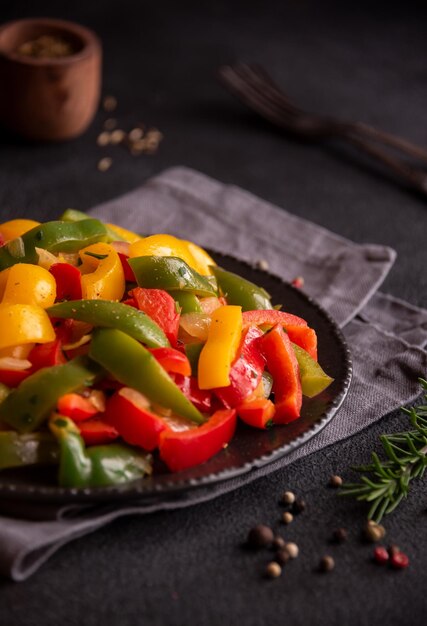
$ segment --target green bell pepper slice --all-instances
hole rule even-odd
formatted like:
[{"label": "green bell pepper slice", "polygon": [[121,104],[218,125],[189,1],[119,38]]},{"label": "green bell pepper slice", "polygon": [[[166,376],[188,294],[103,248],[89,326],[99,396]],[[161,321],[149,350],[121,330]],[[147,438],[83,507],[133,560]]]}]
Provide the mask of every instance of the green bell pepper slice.
[{"label": "green bell pepper slice", "polygon": [[169,347],[170,343],[162,329],[147,315],[131,306],[122,303],[105,300],[76,300],[59,303],[46,309],[49,316],[60,318],[70,318],[88,323],[97,327],[117,328],[151,348],[162,347]]},{"label": "green bell pepper slice", "polygon": [[198,371],[198,363],[201,352],[205,344],[204,342],[195,342],[197,343],[186,344],[184,347],[185,353],[190,363],[191,367],[192,375],[197,377]]},{"label": "green bell pepper slice", "polygon": [[49,426],[59,445],[60,452],[59,459],[59,485],[63,487],[79,488],[90,487],[100,487],[120,484],[141,478],[152,472],[151,455],[123,444],[114,444],[85,447],[84,441],[81,436],[77,427],[71,419],[59,415],[50,419]]},{"label": "green bell pepper slice", "polygon": [[225,270],[217,266],[211,266],[212,271],[216,278],[220,289],[222,293],[226,298],[227,304],[234,305],[238,305],[242,307],[242,311],[260,310],[273,309],[269,295],[264,289],[234,273]]},{"label": "green bell pepper slice", "polygon": [[121,383],[142,393],[151,401],[171,410],[175,413],[201,425],[205,421],[202,415],[185,396],[150,352],[134,339],[121,331],[116,329],[96,329],[93,334],[89,355],[95,361],[108,371]]},{"label": "green bell pepper slice", "polygon": [[78,251],[82,248],[98,242],[107,240],[107,232],[105,227],[98,219],[87,219],[77,222],[52,221],[38,225],[21,236],[8,242],[0,248],[0,271],[5,269],[17,263],[25,263],[38,264],[38,254],[36,248],[41,248],[53,253],[63,252],[68,253],[73,253]]},{"label": "green bell pepper slice", "polygon": [[[89,216],[84,212],[73,209],[66,209],[60,218],[62,221],[69,222],[77,222],[88,219]],[[106,240],[107,242],[116,241],[126,241],[126,239],[122,237],[117,233],[112,230],[107,224],[103,224],[107,233],[108,238]]]},{"label": "green bell pepper slice", "polygon": [[319,394],[331,384],[334,379],[327,375],[322,368],[319,363],[314,360],[305,350],[296,344],[292,343],[292,344],[299,367],[302,390],[303,395],[311,398]]},{"label": "green bell pepper slice", "polygon": [[195,294],[187,291],[169,291],[170,294],[178,304],[181,310],[181,314],[189,313],[194,312],[202,312],[202,308],[199,300]]},{"label": "green bell pepper slice", "polygon": [[64,364],[41,369],[22,381],[18,387],[12,391],[0,405],[0,420],[21,433],[30,433],[37,429],[49,416],[54,409],[60,396],[73,392],[85,386],[91,385],[102,370],[99,366],[85,357],[77,357]]},{"label": "green bell pepper slice", "polygon": [[138,257],[129,258],[128,262],[133,271],[139,286],[147,288],[153,288],[162,289],[168,291],[180,291],[189,292],[195,295],[202,296],[217,296],[216,280],[214,284],[214,277],[209,278],[200,274],[193,269],[184,261],[177,257],[142,256]]},{"label": "green bell pepper slice", "polygon": [[2,431],[0,434],[0,470],[4,469],[24,466],[36,464],[54,464],[58,463],[59,457],[59,450],[57,442],[49,432],[41,432],[25,434],[20,434],[14,431]]}]

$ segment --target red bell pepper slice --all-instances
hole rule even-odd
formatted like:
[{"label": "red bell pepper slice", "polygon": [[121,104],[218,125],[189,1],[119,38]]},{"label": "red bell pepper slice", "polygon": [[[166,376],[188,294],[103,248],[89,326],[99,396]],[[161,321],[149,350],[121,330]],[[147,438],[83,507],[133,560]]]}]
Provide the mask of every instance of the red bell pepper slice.
[{"label": "red bell pepper slice", "polygon": [[92,403],[90,397],[87,398],[77,393],[69,393],[63,395],[58,399],[57,406],[58,412],[62,415],[69,417],[76,422],[80,422],[91,418],[99,412],[99,408]]},{"label": "red bell pepper slice", "polygon": [[275,406],[271,400],[264,398],[253,398],[255,399],[250,399],[237,407],[237,413],[240,419],[250,426],[257,428],[264,429],[273,423],[273,418],[275,411]]},{"label": "red bell pepper slice", "polygon": [[61,340],[57,338],[56,340],[43,344],[39,344],[33,347],[28,356],[28,359],[32,365],[29,372],[33,373],[44,367],[48,367],[66,363],[66,359],[63,353]]},{"label": "red bell pepper slice", "polygon": [[206,423],[199,427],[182,432],[177,432],[169,430],[163,432],[160,439],[160,457],[172,472],[179,471],[195,466],[208,460],[223,448],[231,439],[234,433],[236,425],[236,409],[217,410]]},{"label": "red bell pepper slice", "polygon": [[280,424],[291,422],[299,417],[302,404],[302,393],[298,363],[289,337],[279,324],[263,336],[260,341],[261,347],[267,360],[267,368],[274,378],[273,389],[275,396],[275,405],[276,411],[272,422]]},{"label": "red bell pepper slice", "polygon": [[168,429],[166,422],[160,417],[149,410],[149,404],[144,395],[128,387],[124,387],[118,391],[107,401],[106,410],[103,416],[106,422],[112,425],[126,442],[132,445],[140,446],[149,451],[153,450],[158,447],[161,433]]},{"label": "red bell pepper slice", "polygon": [[111,425],[100,419],[90,419],[77,424],[81,435],[87,445],[101,445],[110,443],[113,440],[117,439],[119,435],[118,431]]},{"label": "red bell pepper slice", "polygon": [[315,331],[308,326],[305,320],[295,315],[272,309],[274,310],[259,310],[243,312],[243,326],[244,328],[252,324],[269,328],[279,324],[285,329],[291,341],[298,345],[305,350],[317,361],[317,337]]},{"label": "red bell pepper slice", "polygon": [[230,385],[228,386],[215,389],[214,392],[226,408],[236,407],[252,394],[259,384],[265,367],[265,360],[262,354],[258,343],[263,334],[261,330],[254,325],[249,327],[244,331],[241,343],[235,360],[230,371]]},{"label": "red bell pepper slice", "polygon": [[80,270],[76,267],[68,263],[55,263],[49,267],[49,272],[54,276],[56,283],[56,299],[60,301],[65,300],[76,300],[82,298],[81,275]]},{"label": "red bell pepper slice", "polygon": [[186,354],[174,348],[161,347],[159,348],[155,348],[149,349],[150,352],[168,373],[176,373],[185,376],[191,376],[191,366]]},{"label": "red bell pepper slice", "polygon": [[59,340],[65,345],[69,344],[73,342],[74,329],[75,325],[75,320],[71,319],[55,318],[50,318],[57,338]]},{"label": "red bell pepper slice", "polygon": [[170,294],[163,290],[159,289],[152,289],[137,287],[128,293],[136,301],[138,308],[144,312],[156,322],[165,333],[172,346],[176,346],[177,342],[180,316],[177,311],[175,301]]},{"label": "red bell pepper slice", "polygon": [[30,375],[30,369],[25,370],[0,369],[0,382],[8,387],[12,388],[16,387],[26,378]]},{"label": "red bell pepper slice", "polygon": [[197,378],[192,376],[184,376],[180,374],[174,374],[172,377],[177,386],[199,411],[203,413],[211,413],[212,409],[212,394],[211,390],[200,390],[198,383]]},{"label": "red bell pepper slice", "polygon": [[121,252],[117,252],[120,259],[124,273],[125,281],[130,282],[136,282],[136,279],[133,271],[128,262],[128,255],[125,254]]}]

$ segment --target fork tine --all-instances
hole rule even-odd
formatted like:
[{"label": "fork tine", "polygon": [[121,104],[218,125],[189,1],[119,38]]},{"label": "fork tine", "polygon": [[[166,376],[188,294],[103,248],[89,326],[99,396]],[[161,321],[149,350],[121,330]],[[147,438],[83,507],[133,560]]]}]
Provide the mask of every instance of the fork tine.
[{"label": "fork tine", "polygon": [[306,114],[301,108],[295,105],[281,89],[266,70],[257,64],[248,65],[247,63],[241,66],[241,71],[248,82],[255,88],[263,90],[265,95],[269,96],[271,100],[289,112],[298,115]]}]

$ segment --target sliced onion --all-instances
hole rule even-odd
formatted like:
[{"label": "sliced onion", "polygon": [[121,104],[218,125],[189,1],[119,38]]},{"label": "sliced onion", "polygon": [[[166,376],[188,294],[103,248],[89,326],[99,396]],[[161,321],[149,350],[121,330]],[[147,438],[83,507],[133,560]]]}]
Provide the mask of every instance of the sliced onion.
[{"label": "sliced onion", "polygon": [[22,359],[11,357],[2,357],[0,360],[0,370],[4,370],[23,371],[31,367],[32,365],[30,361],[26,359]]},{"label": "sliced onion", "polygon": [[129,251],[130,243],[123,241],[114,241],[110,243],[111,247],[118,253],[125,254],[123,255],[129,256]]},{"label": "sliced onion", "polygon": [[197,427],[194,423],[189,421],[184,418],[172,414],[171,416],[162,416],[163,421],[175,432],[182,432],[197,428]]},{"label": "sliced onion", "polygon": [[200,299],[200,305],[204,314],[210,314],[213,312],[221,306],[222,306],[221,302],[218,297],[213,296],[211,297],[207,297]]},{"label": "sliced onion", "polygon": [[36,247],[36,251],[38,255],[38,265],[45,269],[49,269],[53,264],[58,263],[58,257],[44,249]]},{"label": "sliced onion", "polygon": [[191,336],[197,338],[201,341],[206,341],[208,336],[209,329],[211,322],[211,317],[204,313],[186,313],[180,316],[180,327]]},{"label": "sliced onion", "polygon": [[72,350],[82,346],[88,343],[91,339],[91,334],[86,334],[88,335],[83,335],[79,340],[73,343],[67,344],[62,345],[63,350]]}]

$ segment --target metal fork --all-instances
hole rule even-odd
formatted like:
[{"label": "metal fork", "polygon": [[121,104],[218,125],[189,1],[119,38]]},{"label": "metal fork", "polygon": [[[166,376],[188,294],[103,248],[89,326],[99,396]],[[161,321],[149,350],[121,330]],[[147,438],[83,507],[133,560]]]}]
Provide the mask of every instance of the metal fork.
[{"label": "metal fork", "polygon": [[[263,68],[257,65],[238,64],[219,67],[219,80],[236,96],[244,103],[263,117],[286,131],[306,140],[316,141],[333,137],[342,139],[363,151],[390,169],[411,187],[427,195],[427,173],[425,169],[411,165],[408,161],[392,155],[388,148],[398,151],[414,160],[418,160],[427,165],[427,150],[406,140],[360,122],[348,122],[307,112],[294,105],[286,95]],[[386,148],[380,147],[382,143]]]}]

